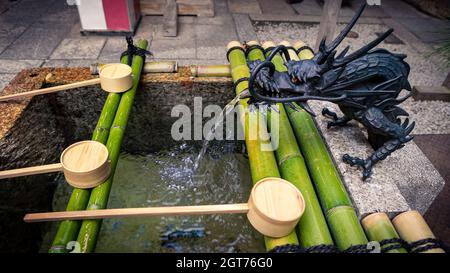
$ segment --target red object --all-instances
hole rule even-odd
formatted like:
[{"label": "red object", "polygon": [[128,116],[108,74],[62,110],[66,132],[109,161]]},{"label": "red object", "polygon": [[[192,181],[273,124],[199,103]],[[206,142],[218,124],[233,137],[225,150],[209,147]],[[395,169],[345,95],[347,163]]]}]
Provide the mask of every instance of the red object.
[{"label": "red object", "polygon": [[130,21],[128,17],[128,6],[127,0],[103,0],[103,6],[107,27],[108,30],[119,30],[130,31]]}]

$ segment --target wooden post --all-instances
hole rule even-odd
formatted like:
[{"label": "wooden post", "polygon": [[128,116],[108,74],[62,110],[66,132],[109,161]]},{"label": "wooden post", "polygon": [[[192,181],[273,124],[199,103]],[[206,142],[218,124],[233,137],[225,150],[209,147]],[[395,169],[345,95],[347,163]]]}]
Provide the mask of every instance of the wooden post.
[{"label": "wooden post", "polygon": [[342,0],[325,0],[324,3],[318,35],[315,47],[315,51],[318,51],[321,40],[325,37],[328,44],[334,37],[337,24],[337,21],[342,2]]},{"label": "wooden post", "polygon": [[166,0],[166,3],[164,11],[164,22],[163,26],[164,30],[164,36],[169,37],[173,37],[177,36],[177,5],[176,0]]}]

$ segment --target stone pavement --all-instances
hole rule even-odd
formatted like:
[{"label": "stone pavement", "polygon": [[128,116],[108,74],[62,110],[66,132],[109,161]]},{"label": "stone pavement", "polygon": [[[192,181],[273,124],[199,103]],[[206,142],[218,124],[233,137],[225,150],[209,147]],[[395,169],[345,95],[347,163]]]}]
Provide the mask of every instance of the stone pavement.
[{"label": "stone pavement", "polygon": [[[1,0],[0,6],[0,91],[19,70],[29,67],[48,66],[70,67],[77,66],[87,66],[94,62],[111,62],[117,60],[125,45],[123,37],[91,35],[83,36],[79,33],[80,25],[76,7],[67,5],[64,0],[21,0],[15,1]],[[312,22],[320,22],[321,7],[316,0],[305,0],[300,3],[290,5],[283,0],[215,0],[215,10],[216,14],[215,18],[188,16],[179,16],[179,36],[172,38],[162,36],[162,16],[144,16],[134,36],[151,40],[150,48],[156,60],[178,60],[180,65],[226,63],[225,48],[229,41],[237,39],[242,41],[256,39],[252,20],[269,21]],[[448,26],[448,22],[430,17],[401,1],[382,1],[381,7],[368,7],[360,22],[395,24],[402,39],[417,44],[419,49],[427,48],[441,39]],[[352,7],[342,7],[339,20],[345,21],[352,17],[355,9],[362,0],[352,0]]]}]

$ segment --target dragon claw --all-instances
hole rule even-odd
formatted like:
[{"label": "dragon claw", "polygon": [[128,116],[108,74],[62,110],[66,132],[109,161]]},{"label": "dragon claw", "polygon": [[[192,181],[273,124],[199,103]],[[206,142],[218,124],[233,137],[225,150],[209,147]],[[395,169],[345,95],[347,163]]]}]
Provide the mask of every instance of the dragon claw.
[{"label": "dragon claw", "polygon": [[336,125],[337,124],[333,121],[328,121],[327,124],[327,129],[330,129],[332,127]]},{"label": "dragon claw", "polygon": [[371,176],[372,172],[372,168],[368,169],[364,169],[363,172],[363,178],[362,176],[363,181],[364,181]]},{"label": "dragon claw", "polygon": [[358,157],[354,157],[347,154],[344,154],[342,158],[344,163],[348,164],[351,166],[355,166],[355,165],[359,166],[363,168],[363,181],[370,177],[372,173],[372,169],[373,165],[371,160],[365,160]]}]

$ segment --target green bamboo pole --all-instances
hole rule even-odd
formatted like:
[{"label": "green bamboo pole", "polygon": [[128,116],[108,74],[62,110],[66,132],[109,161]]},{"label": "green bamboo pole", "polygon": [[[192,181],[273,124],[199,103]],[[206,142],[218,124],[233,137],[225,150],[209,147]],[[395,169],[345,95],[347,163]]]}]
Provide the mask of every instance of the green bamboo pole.
[{"label": "green bamboo pole", "polygon": [[[304,248],[321,245],[333,245],[333,241],[323,214],[313,186],[306,167],[304,159],[300,151],[284,107],[282,104],[276,104],[280,112],[272,111],[268,111],[268,126],[271,131],[272,138],[277,140],[278,144],[278,148],[275,153],[282,178],[288,180],[300,190],[305,200],[305,211],[301,218],[297,227],[297,233],[300,245]],[[247,58],[251,61],[259,60],[264,61],[265,59],[264,52],[259,48],[255,47],[247,53]],[[278,130],[272,130],[270,119],[273,115],[277,115],[279,126]],[[273,62],[277,67],[284,67],[282,58],[281,60],[276,56]],[[259,44],[253,41],[248,43],[249,46]]]},{"label": "green bamboo pole", "polygon": [[[263,140],[258,137],[251,137],[250,134],[256,135],[255,132],[250,132],[249,128],[257,128],[259,135],[263,134],[267,134],[266,124],[258,124],[262,114],[258,111],[248,111],[247,99],[240,100],[241,110],[239,114],[241,122],[244,127],[246,147],[249,159],[253,184],[264,178],[269,177],[280,177],[280,175],[274,154],[272,151],[263,150],[261,146],[270,144],[270,140]],[[231,49],[228,56],[229,58],[233,83],[239,80],[250,76],[250,72],[246,60],[245,54],[239,42],[235,41],[228,44],[228,48]],[[277,246],[289,244],[298,244],[298,238],[294,229],[289,235],[281,238],[273,238],[265,236],[265,244],[268,251]],[[248,88],[248,81],[242,81],[236,88],[236,96]]]},{"label": "green bamboo pole", "polygon": [[[369,240],[381,242],[383,240],[394,239],[398,239],[400,238],[389,218],[386,213],[374,213],[365,217],[361,222]],[[404,248],[395,249],[387,251],[385,253],[405,253],[407,252]],[[382,250],[395,244],[387,244],[382,246]]]},{"label": "green bamboo pole", "polygon": [[[115,93],[109,93],[104,105],[102,111],[92,135],[92,139],[101,143],[106,144],[111,126],[113,122],[121,98],[121,94]],[[65,253],[67,244],[71,241],[75,241],[81,224],[81,221],[66,220],[61,222],[59,226],[51,247],[48,253]],[[89,189],[84,189],[74,188],[66,208],[67,211],[84,210],[87,206],[91,190]],[[128,60],[128,56],[124,56],[121,60],[121,62],[126,64]]]},{"label": "green bamboo pole", "polygon": [[[355,210],[349,197],[323,140],[316,126],[312,117],[304,110],[298,111],[288,108],[286,110],[301,150],[306,160],[308,169],[312,178],[330,229],[337,247],[341,250],[345,250],[354,245],[365,245],[368,241],[360,224]],[[304,58],[305,52],[299,52],[299,58]],[[308,56],[313,56],[312,52],[309,52]],[[309,51],[307,48],[301,51]]]},{"label": "green bamboo pole", "polygon": [[[131,89],[123,93],[112,125],[106,145],[108,149],[111,168],[111,175],[106,181],[92,190],[86,210],[93,210],[106,208],[112,183],[120,152],[120,149],[134,100],[135,95],[138,88],[141,73],[144,61],[141,56],[134,56],[132,63],[133,85]],[[80,244],[82,253],[91,252],[95,249],[97,238],[102,222],[101,220],[83,220],[79,231],[77,240]],[[137,44],[138,48],[147,49],[148,44],[147,40],[139,40]]]}]

